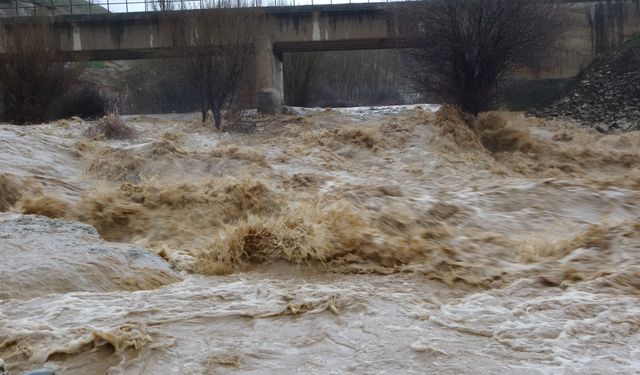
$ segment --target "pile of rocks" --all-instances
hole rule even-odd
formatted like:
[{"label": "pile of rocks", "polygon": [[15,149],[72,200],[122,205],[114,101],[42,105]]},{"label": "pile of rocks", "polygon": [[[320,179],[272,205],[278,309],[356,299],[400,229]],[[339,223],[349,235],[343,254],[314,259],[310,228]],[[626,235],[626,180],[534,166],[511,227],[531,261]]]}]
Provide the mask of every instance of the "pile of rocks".
[{"label": "pile of rocks", "polygon": [[564,94],[560,99],[545,107],[535,109],[532,114],[544,118],[567,117],[595,127],[602,132],[640,130],[640,37],[636,37],[615,50],[608,53],[598,58]]}]

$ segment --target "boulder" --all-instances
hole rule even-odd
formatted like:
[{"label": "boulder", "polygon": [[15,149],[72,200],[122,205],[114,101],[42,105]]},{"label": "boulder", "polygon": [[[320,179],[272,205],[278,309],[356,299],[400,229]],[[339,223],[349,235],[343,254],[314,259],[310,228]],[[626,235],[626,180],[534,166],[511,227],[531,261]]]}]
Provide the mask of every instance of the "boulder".
[{"label": "boulder", "polygon": [[130,291],[156,288],[180,280],[179,275],[171,269],[165,261],[154,253],[138,246],[106,242],[98,234],[94,227],[82,223],[50,219],[46,217],[8,213],[0,213],[0,292],[0,299],[25,299],[39,297],[53,293]]}]

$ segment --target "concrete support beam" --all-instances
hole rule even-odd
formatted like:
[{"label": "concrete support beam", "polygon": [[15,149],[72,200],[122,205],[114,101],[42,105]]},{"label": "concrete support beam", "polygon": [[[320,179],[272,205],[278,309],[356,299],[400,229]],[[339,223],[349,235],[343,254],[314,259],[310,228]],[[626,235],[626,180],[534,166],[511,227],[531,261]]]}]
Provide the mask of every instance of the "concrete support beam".
[{"label": "concrete support beam", "polygon": [[283,66],[281,56],[275,56],[273,49],[273,42],[266,38],[258,41],[256,45],[256,105],[257,109],[260,113],[275,114],[280,111],[283,101]]}]

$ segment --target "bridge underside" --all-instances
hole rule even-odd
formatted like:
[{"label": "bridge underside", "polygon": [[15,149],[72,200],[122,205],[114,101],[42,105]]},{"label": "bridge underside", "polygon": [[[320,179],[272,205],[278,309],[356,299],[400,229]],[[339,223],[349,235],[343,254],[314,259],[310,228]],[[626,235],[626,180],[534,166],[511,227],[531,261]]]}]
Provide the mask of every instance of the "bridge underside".
[{"label": "bridge underside", "polygon": [[[391,49],[410,48],[412,43],[404,39],[398,38],[370,38],[368,39],[357,39],[325,41],[303,41],[281,42],[273,42],[271,47],[274,54],[278,57],[286,53],[321,52]],[[97,61],[120,60],[130,60],[180,57],[180,53],[175,48],[169,47],[157,47],[155,48],[132,48],[66,51],[61,52],[64,57],[65,61]]]}]

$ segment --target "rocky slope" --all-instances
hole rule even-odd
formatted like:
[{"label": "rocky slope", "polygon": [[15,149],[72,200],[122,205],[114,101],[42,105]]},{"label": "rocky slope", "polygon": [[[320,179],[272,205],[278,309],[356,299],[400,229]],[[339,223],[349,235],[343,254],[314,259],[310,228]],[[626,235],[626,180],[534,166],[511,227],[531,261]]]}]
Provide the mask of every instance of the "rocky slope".
[{"label": "rocky slope", "polygon": [[640,130],[640,37],[636,37],[619,48],[602,56],[566,91],[562,97],[546,107],[539,108],[533,111],[534,115],[548,118],[555,117],[568,117],[596,127],[600,132]]}]

